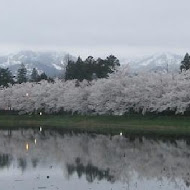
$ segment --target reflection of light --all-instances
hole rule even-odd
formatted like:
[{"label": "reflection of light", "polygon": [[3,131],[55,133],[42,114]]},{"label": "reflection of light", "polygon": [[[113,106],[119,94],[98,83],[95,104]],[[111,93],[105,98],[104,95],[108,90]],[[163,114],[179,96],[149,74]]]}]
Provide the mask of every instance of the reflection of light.
[{"label": "reflection of light", "polygon": [[42,127],[40,127],[39,130],[42,131]]},{"label": "reflection of light", "polygon": [[25,147],[28,152],[29,149],[29,145],[30,144],[26,143],[26,147]]},{"label": "reflection of light", "polygon": [[35,145],[37,142],[36,138],[34,141]]},{"label": "reflection of light", "polygon": [[120,132],[120,136],[124,135],[122,133],[122,132]]},{"label": "reflection of light", "polygon": [[38,113],[41,115],[42,115],[42,112]]},{"label": "reflection of light", "polygon": [[27,92],[26,94],[27,98],[29,95]]}]

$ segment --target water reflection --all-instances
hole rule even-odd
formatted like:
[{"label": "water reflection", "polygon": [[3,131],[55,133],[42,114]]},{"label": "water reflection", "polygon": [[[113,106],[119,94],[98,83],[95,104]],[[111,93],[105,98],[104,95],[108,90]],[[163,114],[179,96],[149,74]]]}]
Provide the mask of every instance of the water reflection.
[{"label": "water reflection", "polygon": [[50,189],[63,189],[89,189],[146,189],[188,189],[190,185],[190,146],[188,140],[168,140],[148,139],[144,137],[136,138],[120,136],[112,136],[68,133],[61,131],[45,130],[41,131],[38,129],[35,130],[29,129],[27,130],[0,130],[0,189],[37,189],[41,188]]},{"label": "water reflection", "polygon": [[76,172],[79,178],[83,177],[82,176],[82,175],[86,175],[86,179],[88,182],[92,182],[97,179],[98,180],[102,180],[104,179],[108,181],[114,181],[114,177],[109,174],[109,169],[105,170],[102,170],[95,166],[89,163],[85,166],[81,163],[80,158],[77,158],[75,164],[67,164],[67,171],[69,176],[73,175]]},{"label": "water reflection", "polygon": [[9,167],[11,163],[11,159],[12,160],[10,155],[6,154],[0,154],[0,168]]}]

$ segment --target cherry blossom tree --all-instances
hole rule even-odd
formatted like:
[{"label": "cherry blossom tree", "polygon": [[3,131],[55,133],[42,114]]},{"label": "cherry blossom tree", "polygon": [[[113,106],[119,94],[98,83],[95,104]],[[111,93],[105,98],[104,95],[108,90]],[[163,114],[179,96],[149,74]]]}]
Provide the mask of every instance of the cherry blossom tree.
[{"label": "cherry blossom tree", "polygon": [[42,111],[48,113],[56,113],[62,111],[81,114],[96,114],[100,115],[104,114],[115,115],[123,115],[131,111],[144,114],[148,112],[157,112],[155,113],[170,111],[174,112],[177,114],[183,114],[187,111],[189,111],[190,106],[190,71],[185,71],[181,73],[171,74],[173,73],[146,73],[130,74],[127,69],[122,68],[117,71],[109,75],[109,77],[105,79],[97,79],[89,82],[84,79],[81,83],[77,80],[67,80],[67,81],[56,79],[53,84],[46,81],[41,81],[38,83],[25,83],[12,85],[0,89],[0,110],[6,110],[11,109],[19,112],[20,114],[25,113],[38,113]]}]

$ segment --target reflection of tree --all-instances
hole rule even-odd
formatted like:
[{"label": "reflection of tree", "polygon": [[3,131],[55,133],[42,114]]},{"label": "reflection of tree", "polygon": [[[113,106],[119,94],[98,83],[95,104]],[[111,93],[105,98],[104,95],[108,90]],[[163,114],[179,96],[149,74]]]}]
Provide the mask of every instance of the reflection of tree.
[{"label": "reflection of tree", "polygon": [[190,182],[189,181],[185,181],[186,186],[189,187],[190,186]]},{"label": "reflection of tree", "polygon": [[112,181],[113,183],[114,178],[109,173],[109,169],[105,170],[102,170],[95,166],[94,166],[90,163],[89,163],[85,166],[80,162],[80,158],[77,158],[74,164],[67,164],[67,169],[68,173],[70,176],[74,174],[75,171],[77,173],[79,178],[83,175],[86,175],[86,178],[88,182],[92,182],[96,179],[100,180],[105,179],[108,181]]},{"label": "reflection of tree", "polygon": [[39,161],[38,159],[34,158],[31,160],[33,168],[36,168]]},{"label": "reflection of tree", "polygon": [[0,168],[8,167],[11,163],[12,159],[10,155],[6,154],[0,154]]},{"label": "reflection of tree", "polygon": [[18,161],[18,167],[21,168],[22,171],[26,171],[25,170],[27,166],[27,162],[26,159],[22,158],[19,158]]},{"label": "reflection of tree", "polygon": [[[168,182],[177,183],[178,180],[183,181],[188,187],[190,183],[190,164],[189,160],[190,156],[190,140],[175,140],[154,139],[142,137],[131,137],[117,136],[93,135],[77,133],[65,133],[64,131],[48,130],[39,131],[39,129],[35,130],[29,129],[22,132],[19,130],[13,130],[10,138],[7,131],[0,130],[0,138],[1,152],[0,161],[1,165],[10,165],[10,161],[17,161],[19,167],[22,171],[37,167],[39,168],[43,166],[54,166],[58,168],[67,168],[63,171],[70,176],[75,173],[80,177],[85,175],[89,183],[95,180],[106,180],[111,182],[116,181],[122,181],[126,183],[134,179],[134,175],[142,179],[147,179],[151,180],[155,179],[162,180],[167,180]],[[26,153],[25,145],[26,141],[29,145],[30,149]],[[36,145],[34,139],[38,139]],[[10,155],[9,158],[4,155]]]}]

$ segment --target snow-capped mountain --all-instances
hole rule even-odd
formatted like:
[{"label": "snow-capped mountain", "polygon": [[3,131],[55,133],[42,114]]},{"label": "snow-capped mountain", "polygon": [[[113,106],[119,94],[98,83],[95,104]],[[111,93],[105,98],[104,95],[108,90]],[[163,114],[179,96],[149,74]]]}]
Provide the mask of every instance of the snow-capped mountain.
[{"label": "snow-capped mountain", "polygon": [[22,63],[24,64],[28,71],[28,74],[31,74],[32,69],[35,68],[37,69],[39,73],[45,72],[47,75],[52,76],[57,76],[63,74],[68,54],[67,54],[63,52],[62,53],[56,52],[43,52],[25,51],[21,51],[19,52],[14,54],[10,54],[5,56],[0,56],[0,67],[7,68],[9,68],[15,76],[17,72],[17,71],[21,64]]},{"label": "snow-capped mountain", "polygon": [[[33,68],[37,69],[39,73],[45,72],[47,75],[52,76],[63,76],[65,68],[68,58],[68,54],[63,52],[43,52],[25,51],[21,51],[19,52],[14,54],[10,54],[5,56],[0,56],[0,67],[7,68],[9,68],[15,76],[17,73],[17,71],[21,64],[22,63],[24,63],[28,71],[28,75],[30,75]],[[158,53],[153,55],[141,57],[136,58],[136,57],[120,59],[121,64],[127,63],[128,64],[131,71],[131,72],[148,71],[155,71],[174,72],[178,72],[180,64],[184,57],[184,55],[180,55],[172,53]],[[74,57],[70,55],[69,58],[75,60],[75,57]]]},{"label": "snow-capped mountain", "polygon": [[128,63],[132,71],[162,71],[171,72],[175,72],[179,71],[180,64],[184,57],[184,56],[176,54],[170,53],[158,53],[153,55],[136,58],[134,57],[129,59],[125,59],[125,63]]}]

